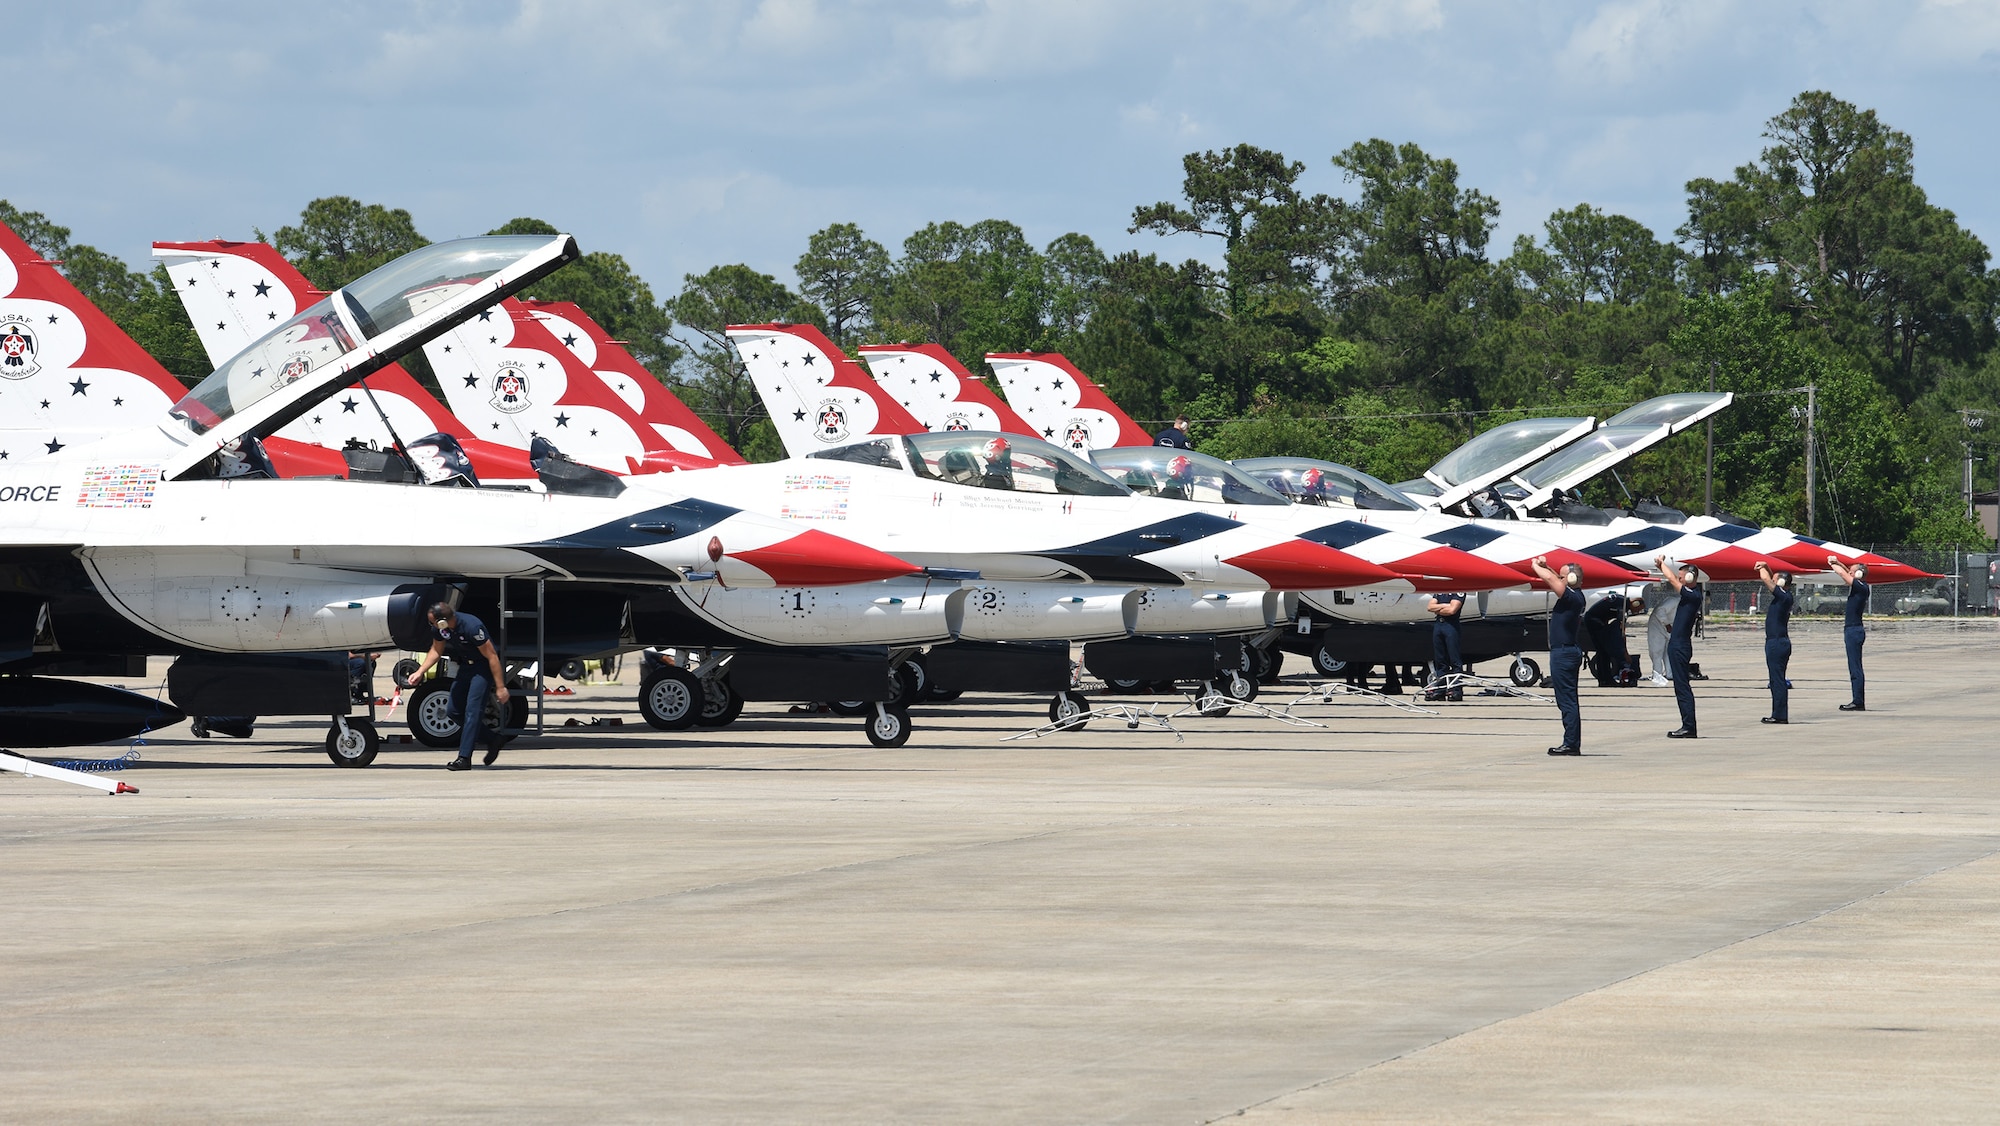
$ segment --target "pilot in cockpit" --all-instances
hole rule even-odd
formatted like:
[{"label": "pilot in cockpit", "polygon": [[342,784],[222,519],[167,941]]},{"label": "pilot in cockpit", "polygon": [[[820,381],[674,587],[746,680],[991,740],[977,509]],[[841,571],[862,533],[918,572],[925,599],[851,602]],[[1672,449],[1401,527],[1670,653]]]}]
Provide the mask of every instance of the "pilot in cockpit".
[{"label": "pilot in cockpit", "polygon": [[1163,498],[1187,501],[1194,499],[1193,494],[1194,481],[1193,464],[1190,458],[1184,455],[1176,455],[1167,464],[1167,478],[1156,494]]},{"label": "pilot in cockpit", "polygon": [[1298,493],[1296,500],[1300,503],[1319,505],[1327,505],[1329,498],[1324,475],[1320,469],[1313,467],[1305,470],[1300,476]]},{"label": "pilot in cockpit", "polygon": [[986,464],[983,479],[978,483],[987,488],[1012,491],[1015,486],[1013,471],[1011,446],[1004,437],[996,437],[985,443],[984,452]]}]

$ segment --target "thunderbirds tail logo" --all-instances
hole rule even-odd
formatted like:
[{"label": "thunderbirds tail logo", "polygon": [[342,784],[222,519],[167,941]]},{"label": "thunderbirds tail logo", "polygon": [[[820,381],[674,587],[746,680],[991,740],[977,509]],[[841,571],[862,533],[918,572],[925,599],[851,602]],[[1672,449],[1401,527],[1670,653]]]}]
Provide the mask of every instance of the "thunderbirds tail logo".
[{"label": "thunderbirds tail logo", "polygon": [[1088,421],[1082,418],[1071,418],[1066,425],[1064,433],[1064,445],[1073,451],[1087,452],[1093,448],[1091,431]]},{"label": "thunderbirds tail logo", "polygon": [[488,404],[496,410],[509,415],[523,411],[531,405],[528,395],[528,380],[523,369],[508,363],[500,368],[492,382],[493,394]]},{"label": "thunderbirds tail logo", "polygon": [[828,399],[819,405],[815,437],[822,442],[830,444],[842,441],[848,437],[849,432],[846,409],[835,400]]},{"label": "thunderbirds tail logo", "polygon": [[33,330],[27,318],[19,315],[0,317],[0,377],[17,380],[31,377],[41,369],[35,359],[37,345]]},{"label": "thunderbirds tail logo", "polygon": [[941,429],[948,432],[961,431],[969,431],[973,428],[967,415],[958,411],[947,415]]}]

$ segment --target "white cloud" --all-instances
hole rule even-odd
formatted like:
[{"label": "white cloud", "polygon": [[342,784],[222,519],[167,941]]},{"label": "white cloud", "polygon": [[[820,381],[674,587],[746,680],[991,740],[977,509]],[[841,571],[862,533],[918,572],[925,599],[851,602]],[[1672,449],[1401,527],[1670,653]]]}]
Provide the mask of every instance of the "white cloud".
[{"label": "white cloud", "polygon": [[1440,0],[1355,0],[1348,11],[1347,21],[1352,31],[1361,38],[1380,38],[1435,31],[1443,27],[1445,20]]},{"label": "white cloud", "polygon": [[1587,21],[1576,27],[1557,56],[1557,64],[1572,77],[1596,84],[1620,85],[1678,67],[1734,23],[1741,25],[1741,12],[1725,0],[1622,0],[1601,5]]}]

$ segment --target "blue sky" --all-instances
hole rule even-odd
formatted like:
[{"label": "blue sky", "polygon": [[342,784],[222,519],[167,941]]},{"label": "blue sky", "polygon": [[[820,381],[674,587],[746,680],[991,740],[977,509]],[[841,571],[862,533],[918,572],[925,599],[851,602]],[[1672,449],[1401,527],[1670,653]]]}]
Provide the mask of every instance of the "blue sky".
[{"label": "blue sky", "polygon": [[848,0],[523,0],[513,3],[347,1],[336,5],[197,3],[9,4],[11,148],[0,196],[73,227],[74,236],[139,264],[153,239],[241,238],[291,222],[307,199],[337,193],[409,209],[431,239],[480,233],[516,215],[536,215],[577,234],[585,249],[623,253],[664,298],[687,272],[741,260],[786,280],[809,232],[853,220],[893,250],[910,231],[932,220],[1012,219],[1038,244],[1074,229],[1114,251],[1134,246],[1178,258],[1199,252],[1194,242],[1125,233],[1134,205],[1176,196],[1183,153],[1249,141],[1306,162],[1309,190],[1345,191],[1329,156],[1360,138],[1412,141],[1459,164],[1462,182],[1501,201],[1497,253],[1556,209],[1586,202],[1639,219],[1664,237],[1684,219],[1683,184],[1694,175],[1723,177],[1758,153],[1762,124],[1804,89],[1828,89],[1914,136],[1919,184],[1992,247],[2000,240],[1994,107],[2000,106],[2000,4],[1671,0],[1476,5],[1442,0],[1184,2],[1180,0]]}]

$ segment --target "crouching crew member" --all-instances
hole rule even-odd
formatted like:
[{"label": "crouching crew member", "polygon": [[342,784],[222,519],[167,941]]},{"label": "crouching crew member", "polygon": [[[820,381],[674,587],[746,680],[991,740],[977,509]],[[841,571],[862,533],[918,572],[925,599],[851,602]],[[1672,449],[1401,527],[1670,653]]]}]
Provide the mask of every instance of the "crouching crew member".
[{"label": "crouching crew member", "polygon": [[1546,556],[1539,556],[1531,563],[1537,575],[1557,597],[1550,616],[1548,634],[1553,689],[1563,728],[1563,741],[1559,746],[1548,748],[1548,754],[1554,756],[1575,756],[1581,754],[1579,680],[1583,657],[1579,642],[1585,601],[1582,589],[1582,569],[1577,563],[1565,563],[1560,573],[1550,569]]},{"label": "crouching crew member", "polygon": [[1839,706],[1841,711],[1865,711],[1865,677],[1863,669],[1863,649],[1866,633],[1863,617],[1868,607],[1871,585],[1865,581],[1867,570],[1865,564],[1848,565],[1833,556],[1828,556],[1828,567],[1848,583],[1849,589],[1845,605],[1844,641],[1851,686],[1851,701]]},{"label": "crouching crew member", "polygon": [[1666,565],[1666,556],[1656,557],[1656,565],[1678,595],[1667,651],[1670,671],[1681,721],[1680,727],[1668,733],[1669,738],[1697,738],[1696,710],[1691,684],[1692,642],[1694,627],[1701,614],[1703,598],[1701,587],[1696,582],[1696,570],[1692,565],[1680,564],[1670,569]]},{"label": "crouching crew member", "polygon": [[[483,623],[472,615],[457,612],[448,602],[437,602],[428,610],[434,636],[428,653],[407,682],[413,688],[421,683],[426,673],[441,657],[449,656],[459,667],[451,688],[449,714],[461,727],[459,754],[446,768],[456,771],[469,770],[471,751],[485,720],[487,695],[490,690],[503,707],[509,699],[500,660]],[[482,761],[489,766],[498,758],[501,736],[498,730],[488,728],[488,748]]]},{"label": "crouching crew member", "polygon": [[1795,601],[1792,589],[1792,576],[1785,572],[1774,573],[1765,561],[1754,564],[1760,580],[1769,592],[1765,608],[1765,653],[1772,704],[1771,713],[1760,721],[1767,724],[1788,724],[1788,686],[1787,673],[1792,646],[1788,633],[1789,620]]},{"label": "crouching crew member", "polygon": [[1434,615],[1432,671],[1432,685],[1425,698],[1429,700],[1447,699],[1451,701],[1462,701],[1462,685],[1454,678],[1462,672],[1460,621],[1465,596],[1460,593],[1442,593],[1431,596],[1425,608]]}]

